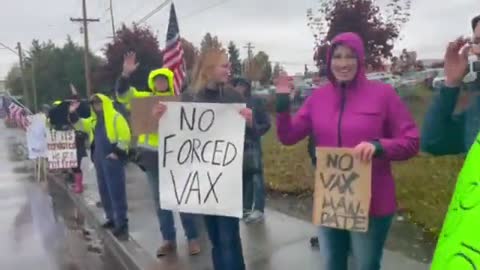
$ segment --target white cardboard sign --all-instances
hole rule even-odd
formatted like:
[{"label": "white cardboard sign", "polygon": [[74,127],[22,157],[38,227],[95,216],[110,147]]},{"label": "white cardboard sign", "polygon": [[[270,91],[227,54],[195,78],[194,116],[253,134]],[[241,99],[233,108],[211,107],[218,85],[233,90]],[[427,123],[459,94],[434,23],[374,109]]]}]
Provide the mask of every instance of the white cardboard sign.
[{"label": "white cardboard sign", "polygon": [[246,104],[222,104],[200,103],[167,102],[167,109],[159,123],[159,178],[160,204],[162,209],[176,210],[180,212],[223,216],[242,217],[242,174],[245,125],[245,119],[238,113]]},{"label": "white cardboard sign", "polygon": [[38,113],[34,115],[28,116],[28,120],[30,124],[28,125],[26,133],[28,150],[29,159],[33,160],[39,158],[47,158],[47,137],[46,118],[45,114]]},{"label": "white cardboard sign", "polygon": [[53,170],[58,169],[76,168],[78,165],[76,148],[75,141],[75,130],[59,131],[51,129],[47,133],[47,141],[48,157],[49,169]]}]

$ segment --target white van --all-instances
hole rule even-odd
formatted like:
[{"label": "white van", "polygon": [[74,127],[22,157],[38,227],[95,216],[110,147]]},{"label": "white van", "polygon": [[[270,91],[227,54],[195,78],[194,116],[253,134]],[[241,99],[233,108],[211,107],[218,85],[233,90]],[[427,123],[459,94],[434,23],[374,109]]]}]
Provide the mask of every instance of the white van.
[{"label": "white van", "polygon": [[399,86],[400,82],[400,78],[390,73],[384,72],[374,72],[376,73],[371,73],[367,74],[367,78],[370,80],[375,80],[383,82],[391,85],[395,88],[397,88]]}]

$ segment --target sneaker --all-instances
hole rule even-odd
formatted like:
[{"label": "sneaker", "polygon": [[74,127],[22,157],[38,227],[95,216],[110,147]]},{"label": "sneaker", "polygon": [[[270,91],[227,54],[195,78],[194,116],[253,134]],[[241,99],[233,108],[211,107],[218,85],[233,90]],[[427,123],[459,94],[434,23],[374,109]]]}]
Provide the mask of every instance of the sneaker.
[{"label": "sneaker", "polygon": [[256,223],[262,221],[264,218],[264,213],[258,210],[254,210],[245,220],[246,223]]},{"label": "sneaker", "polygon": [[112,232],[114,236],[118,239],[122,241],[127,241],[129,237],[129,230],[127,225],[124,225],[124,226],[117,228],[115,228]]},{"label": "sneaker", "polygon": [[242,220],[243,219],[249,218],[247,217],[253,212],[250,210],[245,210],[244,208]]},{"label": "sneaker", "polygon": [[114,229],[115,227],[115,226],[114,222],[109,220],[109,221],[106,222],[101,225],[102,228],[105,229]]},{"label": "sneaker", "polygon": [[188,244],[188,247],[189,253],[191,256],[198,255],[201,251],[200,245],[198,241],[196,240],[190,240]]},{"label": "sneaker", "polygon": [[159,257],[167,256],[168,255],[176,252],[176,243],[172,241],[165,241],[163,245],[158,249],[156,254],[158,258]]},{"label": "sneaker", "polygon": [[319,242],[318,237],[311,237],[310,239],[310,243],[311,247],[315,249],[319,249],[320,248],[319,246]]}]

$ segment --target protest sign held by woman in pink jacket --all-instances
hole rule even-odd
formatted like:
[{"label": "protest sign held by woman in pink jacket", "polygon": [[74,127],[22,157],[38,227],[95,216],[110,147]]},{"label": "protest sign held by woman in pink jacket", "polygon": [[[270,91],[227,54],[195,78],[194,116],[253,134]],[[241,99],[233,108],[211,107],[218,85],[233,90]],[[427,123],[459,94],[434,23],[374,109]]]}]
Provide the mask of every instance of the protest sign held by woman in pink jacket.
[{"label": "protest sign held by woman in pink jacket", "polygon": [[324,270],[346,270],[349,251],[352,251],[358,270],[376,270],[380,269],[383,248],[396,208],[395,186],[390,162],[406,160],[416,155],[419,148],[419,133],[416,125],[406,106],[390,85],[368,80],[365,73],[365,54],[362,39],[355,33],[342,33],[335,38],[327,55],[327,75],[330,83],[314,91],[295,115],[291,116],[289,108],[289,79],[284,73],[277,81],[277,136],[284,145],[293,145],[313,133],[316,147],[341,147],[352,148],[357,158],[364,161],[372,162],[371,199],[369,215],[369,226],[367,232],[354,232],[324,227],[320,227],[318,235],[323,266]]}]

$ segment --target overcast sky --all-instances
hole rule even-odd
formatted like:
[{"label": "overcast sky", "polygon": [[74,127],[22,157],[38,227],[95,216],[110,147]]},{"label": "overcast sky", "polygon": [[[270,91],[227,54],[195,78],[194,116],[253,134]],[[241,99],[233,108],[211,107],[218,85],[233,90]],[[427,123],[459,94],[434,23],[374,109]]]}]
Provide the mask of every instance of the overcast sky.
[{"label": "overcast sky", "polygon": [[[314,0],[175,0],[181,35],[198,46],[203,35],[207,32],[217,35],[225,44],[232,40],[240,46],[243,57],[247,51],[242,47],[249,41],[255,46],[254,51],[263,50],[269,54],[272,61],[279,61],[291,72],[303,71],[303,64],[313,65],[312,52],[313,42],[312,33],[306,25],[306,9],[313,6]],[[69,17],[81,17],[81,0],[16,0],[14,1],[2,1],[0,12],[0,22],[1,28],[0,41],[14,49],[18,40],[27,48],[33,38],[63,43],[67,35],[71,35],[74,41],[84,44],[79,30],[80,24],[70,22]],[[480,0],[452,0],[448,1],[430,0],[412,0],[411,19],[402,32],[403,39],[396,43],[396,51],[405,48],[418,51],[419,58],[440,58],[448,40],[460,35],[467,35],[471,33],[470,20],[473,16],[480,13]],[[109,0],[87,0],[89,17],[100,18],[102,22],[90,24],[90,46],[93,51],[99,52],[112,34],[109,10]],[[129,24],[133,21],[138,21],[165,0],[113,0],[114,6],[115,23],[119,26],[123,22]],[[168,16],[168,6],[150,18],[147,22],[158,35],[161,45],[164,45]],[[15,54],[0,48],[0,79],[6,76],[9,69],[18,59]]]}]

